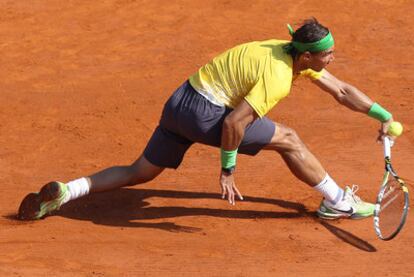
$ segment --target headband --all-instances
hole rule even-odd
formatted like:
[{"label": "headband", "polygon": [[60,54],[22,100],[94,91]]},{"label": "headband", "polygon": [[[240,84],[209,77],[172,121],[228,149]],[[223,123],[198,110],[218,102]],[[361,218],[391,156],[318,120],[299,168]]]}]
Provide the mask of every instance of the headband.
[{"label": "headband", "polygon": [[[291,41],[290,45],[294,47],[298,52],[302,53],[307,51],[312,52],[320,52],[326,50],[330,48],[334,45],[334,40],[332,35],[329,31],[328,33],[325,37],[318,41],[308,43],[304,43],[295,41]],[[290,25],[291,24],[287,24],[287,26],[289,30],[290,35],[293,37],[294,33],[295,33],[293,29]]]}]

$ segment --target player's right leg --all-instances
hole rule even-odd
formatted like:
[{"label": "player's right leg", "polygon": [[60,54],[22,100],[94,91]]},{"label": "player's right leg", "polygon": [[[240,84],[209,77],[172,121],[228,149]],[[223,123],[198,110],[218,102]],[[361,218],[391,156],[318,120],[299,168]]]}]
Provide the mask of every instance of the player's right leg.
[{"label": "player's right leg", "polygon": [[110,167],[88,177],[83,177],[67,183],[68,184],[54,181],[48,183],[42,187],[38,193],[30,193],[25,197],[19,207],[18,218],[22,220],[32,220],[39,219],[52,212],[58,209],[67,202],[81,197],[94,192],[99,192],[112,190],[118,188],[147,182],[153,179],[161,173],[164,169],[151,163],[142,155],[139,159],[129,166],[120,166]]},{"label": "player's right leg", "polygon": [[[91,193],[106,191],[126,186],[130,186],[150,181],[160,174],[166,168],[178,168],[186,152],[193,143],[185,134],[180,134],[180,128],[188,129],[185,125],[186,121],[192,122],[194,117],[192,114],[188,115],[185,111],[194,101],[194,93],[191,93],[191,87],[187,81],[181,86],[180,86],[165,105],[159,125],[155,130],[142,155],[139,159],[129,166],[119,166],[111,167],[87,177],[83,177],[72,181],[66,184],[58,182],[51,182],[43,186],[39,193],[30,193],[25,197],[20,206],[18,216],[20,219],[27,220],[39,219],[53,211],[58,209],[65,203]],[[188,121],[184,118],[177,120],[177,115],[184,117],[189,116]],[[199,116],[203,117],[203,113]]]},{"label": "player's right leg", "polygon": [[157,166],[147,160],[144,155],[141,155],[134,163],[128,166],[116,166],[108,168],[92,175],[86,178],[89,184],[90,192],[100,192],[107,191],[118,188],[127,186],[131,186],[144,183],[152,180],[160,174],[165,168],[163,167]]}]

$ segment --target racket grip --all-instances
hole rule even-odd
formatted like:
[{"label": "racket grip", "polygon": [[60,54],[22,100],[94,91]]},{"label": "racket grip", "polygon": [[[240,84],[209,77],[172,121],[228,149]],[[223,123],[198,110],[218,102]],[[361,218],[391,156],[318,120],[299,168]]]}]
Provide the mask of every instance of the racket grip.
[{"label": "racket grip", "polygon": [[384,155],[385,159],[386,157],[391,158],[391,148],[393,144],[393,142],[390,137],[386,136],[385,135],[383,143],[384,147]]}]

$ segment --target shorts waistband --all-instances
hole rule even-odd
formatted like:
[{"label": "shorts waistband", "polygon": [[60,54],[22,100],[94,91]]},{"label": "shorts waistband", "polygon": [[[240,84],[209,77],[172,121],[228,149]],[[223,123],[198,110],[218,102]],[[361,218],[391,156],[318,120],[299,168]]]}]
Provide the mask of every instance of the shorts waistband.
[{"label": "shorts waistband", "polygon": [[202,96],[206,99],[211,103],[214,105],[221,107],[225,107],[225,105],[221,103],[218,102],[214,97],[214,96],[206,92],[202,91],[201,91],[197,89],[192,86],[190,81],[188,79],[187,81],[189,85],[192,89],[193,90]]}]

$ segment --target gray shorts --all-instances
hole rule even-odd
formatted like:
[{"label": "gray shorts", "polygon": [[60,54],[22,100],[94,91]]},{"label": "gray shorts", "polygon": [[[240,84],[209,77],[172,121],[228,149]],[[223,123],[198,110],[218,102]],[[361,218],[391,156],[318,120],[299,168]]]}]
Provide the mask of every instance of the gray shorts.
[{"label": "gray shorts", "polygon": [[[171,168],[177,168],[180,164],[186,152],[192,144],[196,142],[211,146],[220,147],[221,143],[222,124],[225,118],[233,109],[214,105],[203,96],[194,90],[194,89],[187,80],[174,93],[165,104],[160,121],[144,151],[144,156],[148,161],[157,166]],[[238,149],[238,153],[250,155],[255,155],[265,146],[270,142],[275,130],[275,124],[269,119],[264,117],[257,119],[248,125],[245,130],[245,134]]]}]

